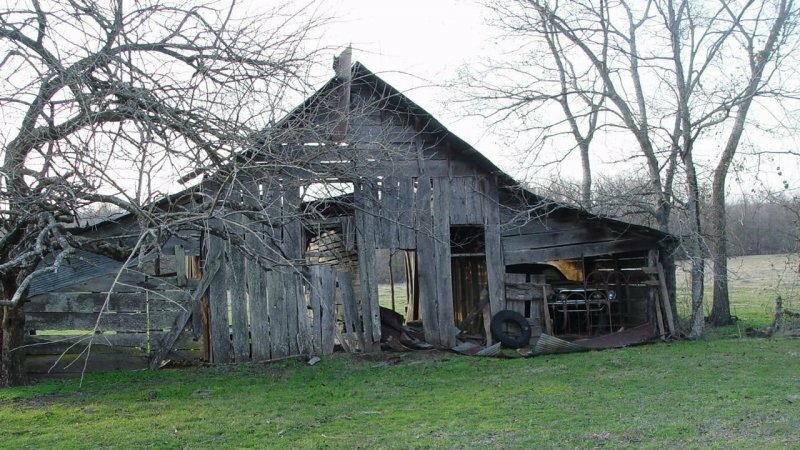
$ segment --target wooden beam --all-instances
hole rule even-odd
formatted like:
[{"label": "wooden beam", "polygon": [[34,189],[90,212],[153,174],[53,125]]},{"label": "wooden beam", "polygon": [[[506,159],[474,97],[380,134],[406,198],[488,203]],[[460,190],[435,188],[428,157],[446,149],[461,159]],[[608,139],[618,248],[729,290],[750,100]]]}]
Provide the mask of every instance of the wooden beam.
[{"label": "wooden beam", "polygon": [[[195,308],[191,307],[180,313],[175,322],[170,330],[157,345],[155,350],[150,359],[149,366],[152,369],[159,368],[164,358],[172,349],[179,336],[186,326]],[[209,287],[220,267],[220,261],[217,259],[210,262],[205,274],[197,287],[192,293],[190,299],[190,305],[198,304],[205,292]]]}]

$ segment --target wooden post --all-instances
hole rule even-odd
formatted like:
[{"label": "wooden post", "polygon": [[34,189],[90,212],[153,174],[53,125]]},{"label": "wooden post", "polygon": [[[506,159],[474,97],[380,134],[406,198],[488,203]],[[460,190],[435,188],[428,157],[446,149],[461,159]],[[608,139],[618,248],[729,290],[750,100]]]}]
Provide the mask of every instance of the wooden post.
[{"label": "wooden post", "polygon": [[549,308],[548,294],[549,294],[548,290],[546,285],[542,287],[543,291],[543,315],[545,323],[545,329],[548,335],[553,335],[552,324]]},{"label": "wooden post", "polygon": [[659,277],[659,282],[661,293],[661,299],[666,315],[668,328],[670,335],[675,335],[676,331],[676,327],[670,302],[670,298],[666,283],[666,278],[663,266],[659,261],[657,265]]}]

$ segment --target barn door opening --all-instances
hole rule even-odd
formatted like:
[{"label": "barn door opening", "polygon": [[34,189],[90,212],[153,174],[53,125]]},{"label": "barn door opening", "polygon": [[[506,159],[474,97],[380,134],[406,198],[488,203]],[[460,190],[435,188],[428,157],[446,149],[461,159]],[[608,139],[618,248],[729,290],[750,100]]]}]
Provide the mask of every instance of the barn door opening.
[{"label": "barn door opening", "polygon": [[[486,267],[484,229],[480,226],[452,226],[450,230],[451,242],[451,271],[453,295],[453,303],[454,323],[456,327],[462,327],[462,338],[471,337],[482,340],[484,331],[483,315],[478,311],[481,304],[481,294],[487,287],[488,281]],[[473,319],[467,322],[468,317]]]}]

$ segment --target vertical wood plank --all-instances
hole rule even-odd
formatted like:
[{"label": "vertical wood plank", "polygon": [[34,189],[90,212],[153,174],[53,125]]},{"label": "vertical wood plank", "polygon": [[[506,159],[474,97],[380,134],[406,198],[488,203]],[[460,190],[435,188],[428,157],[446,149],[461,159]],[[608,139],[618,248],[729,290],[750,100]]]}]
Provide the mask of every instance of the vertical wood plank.
[{"label": "vertical wood plank", "polygon": [[251,358],[255,361],[264,361],[270,359],[269,335],[269,309],[264,284],[262,279],[266,274],[256,260],[247,260],[245,269],[246,271],[246,281],[250,307],[251,333]]},{"label": "vertical wood plank", "polygon": [[293,186],[288,188],[284,194],[283,209],[283,217],[290,220],[283,228],[283,252],[289,260],[290,268],[284,275],[284,298],[286,302],[286,314],[288,343],[289,354],[293,355],[302,353],[308,339],[307,331],[308,327],[306,315],[300,312],[306,310],[300,271],[303,263],[302,259],[304,242],[302,224],[299,218],[300,198],[299,188]]},{"label": "vertical wood plank", "polygon": [[176,263],[176,283],[178,287],[182,287],[186,286],[187,278],[186,258],[185,253],[184,247],[180,244],[176,244],[174,248],[175,259]]},{"label": "vertical wood plank", "polygon": [[313,265],[309,267],[310,279],[310,295],[309,297],[312,315],[310,330],[311,349],[313,354],[322,354],[322,306],[323,288],[322,271],[320,265]]},{"label": "vertical wood plank", "polygon": [[[256,254],[258,258],[248,258],[245,262],[245,277],[250,316],[251,359],[255,361],[265,361],[270,359],[269,326],[269,307],[264,280],[266,275],[264,267],[267,263],[267,258],[262,224],[251,220],[248,224],[245,236],[245,242],[248,248]],[[254,208],[264,208],[258,180],[252,179],[245,184],[243,191],[243,202],[248,206]]]},{"label": "vertical wood plank", "polygon": [[362,314],[367,342],[365,342],[368,351],[379,344],[381,336],[376,266],[375,243],[375,231],[374,218],[370,212],[373,210],[375,190],[371,184],[365,183],[357,190],[358,196],[356,200],[357,208],[355,213],[356,219],[356,234],[358,250],[358,261]]},{"label": "vertical wood plank", "polygon": [[337,279],[337,285],[341,296],[345,327],[345,335],[348,340],[348,347],[352,353],[357,348],[363,350],[364,341],[363,328],[358,316],[355,297],[352,286],[352,275],[346,271],[338,271],[336,275]]},{"label": "vertical wood plank", "polygon": [[441,177],[433,179],[433,194],[432,199],[434,246],[434,264],[435,270],[439,340],[440,344],[448,348],[455,346],[455,337],[457,333],[454,321],[453,292],[452,287],[450,235],[450,192],[450,179]]},{"label": "vertical wood plank", "polygon": [[451,208],[449,211],[451,222],[455,224],[465,224],[469,223],[468,216],[469,210],[468,212],[466,185],[467,177],[456,177],[451,180],[450,187],[450,204]]},{"label": "vertical wood plank", "polygon": [[500,221],[499,198],[497,190],[484,181],[484,196],[485,244],[487,279],[490,298],[490,308],[492,316],[505,308],[505,287],[504,283],[505,269],[503,258],[500,228]]},{"label": "vertical wood plank", "polygon": [[211,339],[212,363],[231,363],[233,358],[228,321],[228,288],[227,281],[229,269],[225,240],[213,235],[208,236],[208,249],[206,261],[220,259],[222,263],[209,288],[210,335]]},{"label": "vertical wood plank", "polygon": [[413,179],[409,177],[404,177],[399,179],[398,184],[398,196],[397,200],[398,220],[398,226],[397,230],[398,236],[398,248],[407,249],[414,249],[416,246],[415,233],[414,229],[415,225],[415,196]]},{"label": "vertical wood plank", "polygon": [[270,352],[273,359],[289,356],[288,339],[286,324],[286,302],[284,298],[283,288],[284,286],[283,280],[286,267],[276,267],[266,273],[267,294],[269,305]]},{"label": "vertical wood plank", "polygon": [[245,263],[244,256],[239,248],[232,246],[230,253],[230,264],[231,272],[227,275],[229,276],[231,315],[234,358],[236,362],[242,362],[250,360],[249,330],[246,291],[245,274]]},{"label": "vertical wood plank", "polygon": [[382,240],[378,246],[381,248],[398,249],[398,222],[399,218],[398,207],[398,180],[393,177],[388,177],[383,180],[382,197],[382,213],[383,219],[378,231],[382,234]]},{"label": "vertical wood plank", "polygon": [[322,265],[319,270],[321,293],[320,297],[321,315],[321,354],[328,355],[333,353],[335,344],[335,291],[336,271],[334,267],[330,265]]},{"label": "vertical wood plank", "polygon": [[416,231],[416,260],[419,301],[419,313],[422,318],[425,337],[426,341],[432,345],[441,345],[439,337],[439,330],[436,285],[436,271],[432,270],[435,266],[435,256],[433,230],[431,211],[431,200],[432,190],[430,177],[419,177],[416,195],[417,224]]},{"label": "vertical wood plank", "polygon": [[661,295],[661,299],[666,316],[669,333],[674,336],[676,332],[676,328],[671,306],[669,293],[666,284],[666,275],[662,263],[658,262],[657,266],[659,277],[659,286]]}]

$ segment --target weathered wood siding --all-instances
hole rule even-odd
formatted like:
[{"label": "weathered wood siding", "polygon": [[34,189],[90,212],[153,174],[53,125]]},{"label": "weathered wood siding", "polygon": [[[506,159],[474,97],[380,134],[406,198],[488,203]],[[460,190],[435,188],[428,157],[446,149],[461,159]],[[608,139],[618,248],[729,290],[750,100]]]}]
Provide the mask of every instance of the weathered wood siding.
[{"label": "weathered wood siding", "polygon": [[634,251],[642,251],[659,247],[658,242],[651,238],[623,229],[612,228],[605,222],[598,219],[593,220],[570,215],[565,213],[556,213],[548,216],[542,216],[517,224],[506,224],[502,232],[502,247],[503,257],[506,265],[541,262],[579,257],[589,257]]},{"label": "weathered wood siding", "polygon": [[[88,280],[58,291],[32,297],[26,304],[26,371],[33,376],[53,375],[97,371],[146,368],[153,353],[157,351],[163,339],[172,329],[179,315],[190,307],[188,291],[196,286],[197,280],[179,280],[175,277],[154,277],[126,269],[121,273]],[[199,360],[202,353],[202,343],[195,335],[190,322],[186,328],[190,330],[178,340],[167,355],[166,359]]]}]

